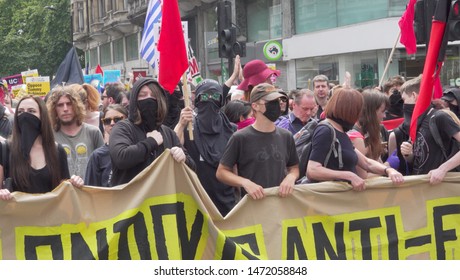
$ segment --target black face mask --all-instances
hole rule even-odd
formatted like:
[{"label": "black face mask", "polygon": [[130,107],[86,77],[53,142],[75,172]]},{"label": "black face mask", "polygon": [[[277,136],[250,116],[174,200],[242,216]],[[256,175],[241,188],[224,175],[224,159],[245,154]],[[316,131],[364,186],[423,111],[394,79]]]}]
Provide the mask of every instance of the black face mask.
[{"label": "black face mask", "polygon": [[28,159],[30,156],[30,151],[34,142],[41,132],[41,120],[34,115],[26,112],[24,112],[17,116],[19,131],[21,134],[21,147],[22,153],[25,159]]},{"label": "black face mask", "polygon": [[341,126],[344,132],[348,132],[350,130],[354,127],[354,123],[350,123],[339,118],[331,117],[330,117],[331,119]]},{"label": "black face mask", "polygon": [[138,101],[138,106],[142,120],[142,122],[147,133],[148,132],[158,129],[157,120],[158,108],[158,104],[157,100],[150,98],[149,98],[142,100]]},{"label": "black face mask", "polygon": [[280,117],[281,113],[281,109],[280,105],[279,100],[275,100],[265,103],[265,106],[266,110],[263,114],[266,118],[273,122],[274,122]]},{"label": "black face mask", "polygon": [[451,112],[452,110],[453,114],[454,112],[456,116],[459,116],[460,114],[459,107],[458,105],[454,105],[450,103],[449,104],[449,108]]}]

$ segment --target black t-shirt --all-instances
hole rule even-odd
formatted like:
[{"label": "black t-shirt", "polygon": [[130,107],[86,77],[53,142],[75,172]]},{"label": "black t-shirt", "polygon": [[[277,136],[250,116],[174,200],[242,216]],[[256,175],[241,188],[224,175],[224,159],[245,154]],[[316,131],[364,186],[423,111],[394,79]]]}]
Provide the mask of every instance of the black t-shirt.
[{"label": "black t-shirt", "polygon": [[287,168],[298,164],[298,158],[292,134],[288,131],[277,126],[273,132],[266,133],[258,131],[251,125],[234,133],[230,139],[220,162],[224,166],[231,168],[236,164],[239,175],[265,188],[279,186],[287,174]]},{"label": "black t-shirt", "polygon": [[439,145],[437,145],[431,133],[429,124],[431,115],[434,115],[435,122],[448,155],[451,153],[454,143],[458,141],[453,138],[453,136],[460,131],[459,125],[446,113],[442,111],[430,111],[422,116],[423,119],[418,130],[417,129],[416,139],[413,146],[414,161],[413,170],[413,175],[423,174],[427,174],[432,170],[437,168],[446,161]]},{"label": "black t-shirt", "polygon": [[[40,169],[35,169],[31,168],[31,173],[29,176],[31,185],[27,189],[27,193],[32,193],[36,194],[50,192],[57,187],[52,184],[51,179],[50,171],[48,165]],[[61,178],[63,180],[70,178],[67,159],[67,155],[62,145],[58,143],[57,147],[58,151],[58,156]],[[7,156],[6,162],[8,174],[4,174],[5,178],[10,177],[11,173],[11,169],[8,157]],[[17,184],[13,181],[13,191],[18,191]],[[0,158],[2,158],[2,149],[0,149]],[[7,153],[9,156],[9,146],[7,149]],[[4,145],[4,143],[1,144]]]},{"label": "black t-shirt", "polygon": [[[340,144],[342,153],[343,167],[342,169],[339,169],[339,159],[332,153],[326,166],[324,167],[334,170],[350,171],[356,174],[356,166],[358,161],[358,157],[356,153],[353,145],[349,137],[346,133],[339,131],[335,129],[336,137]],[[330,128],[326,126],[319,126],[315,129],[312,140],[312,148],[309,160],[324,164],[327,155],[330,149],[333,138],[332,132]],[[338,151],[338,145],[336,142],[336,148]]]}]

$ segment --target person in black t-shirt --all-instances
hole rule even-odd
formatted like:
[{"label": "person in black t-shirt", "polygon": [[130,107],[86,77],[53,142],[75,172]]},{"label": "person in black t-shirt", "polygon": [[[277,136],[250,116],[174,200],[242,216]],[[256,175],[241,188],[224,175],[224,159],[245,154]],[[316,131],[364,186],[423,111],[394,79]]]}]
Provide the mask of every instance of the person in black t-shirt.
[{"label": "person in black t-shirt", "polygon": [[[2,142],[0,146],[7,145],[4,149],[0,149],[0,157],[2,160],[0,168],[0,180],[1,184],[0,195],[0,199],[4,200],[8,200],[12,198],[11,192],[18,191],[29,193],[43,193],[50,192],[64,180],[68,179],[73,186],[80,187],[83,185],[83,178],[74,175],[70,178],[67,162],[67,155],[62,145],[55,143],[53,132],[49,118],[47,109],[43,100],[37,96],[26,96],[19,101],[14,117],[12,138],[7,142]],[[3,156],[3,151],[8,154]]]},{"label": "person in black t-shirt", "polygon": [[[228,185],[241,188],[254,199],[261,199],[265,196],[264,188],[279,186],[279,195],[284,198],[293,192],[295,182],[299,176],[298,161],[294,140],[291,133],[284,129],[276,127],[274,123],[281,114],[281,107],[278,99],[287,97],[283,94],[277,92],[275,87],[267,83],[263,83],[254,87],[249,97],[256,121],[253,125],[244,128],[234,133],[230,139],[217,169],[216,176],[218,180]],[[232,171],[235,165],[237,169],[237,175]]]}]

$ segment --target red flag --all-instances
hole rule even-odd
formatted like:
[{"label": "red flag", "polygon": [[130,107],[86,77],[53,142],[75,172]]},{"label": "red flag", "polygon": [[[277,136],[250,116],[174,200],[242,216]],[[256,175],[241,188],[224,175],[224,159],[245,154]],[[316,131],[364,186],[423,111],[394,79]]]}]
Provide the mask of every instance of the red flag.
[{"label": "red flag", "polygon": [[443,39],[446,23],[438,20],[433,20],[429,44],[424,66],[418,99],[417,99],[416,103],[411,120],[410,131],[410,138],[415,141],[418,117],[423,114],[430,104],[433,97],[433,89],[435,81],[435,72],[437,64],[437,60]]},{"label": "red flag", "polygon": [[417,49],[416,44],[416,38],[413,26],[414,19],[415,13],[415,8],[416,0],[409,0],[406,10],[401,17],[398,23],[401,32],[400,43],[404,45],[406,49],[407,54],[415,54]]},{"label": "red flag", "polygon": [[95,71],[96,74],[101,74],[103,77],[103,71],[100,65],[98,64]]},{"label": "red flag", "polygon": [[164,88],[172,94],[174,90],[179,82],[181,77],[188,68],[188,60],[183,33],[179,9],[177,0],[163,0],[163,6],[161,28],[158,49],[160,53],[159,82]]},{"label": "red flag", "polygon": [[[436,7],[432,23],[430,35],[430,40],[427,44],[427,51],[419,93],[415,106],[411,120],[410,131],[410,137],[412,141],[415,141],[416,135],[418,118],[425,112],[430,105],[433,95],[436,79],[439,74],[442,63],[438,59],[442,50],[447,46],[447,42],[444,38],[447,21],[447,17],[450,5],[450,1],[444,0],[440,0],[436,3]],[[436,85],[438,88],[440,85]]]},{"label": "red flag", "polygon": [[443,90],[439,74],[440,70],[440,68],[434,79],[434,88],[433,99],[438,99],[442,97],[443,95]]}]

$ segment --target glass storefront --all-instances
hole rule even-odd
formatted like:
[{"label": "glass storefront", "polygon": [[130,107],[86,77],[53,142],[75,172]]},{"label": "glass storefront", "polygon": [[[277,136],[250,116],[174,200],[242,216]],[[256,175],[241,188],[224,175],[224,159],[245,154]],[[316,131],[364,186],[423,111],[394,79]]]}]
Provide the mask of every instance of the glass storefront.
[{"label": "glass storefront", "polygon": [[[323,74],[327,76],[332,83],[337,84],[343,83],[346,71],[350,73],[352,78],[352,86],[358,88],[373,87],[378,85],[387,62],[391,50],[377,50],[373,51],[359,52],[354,53],[299,59],[296,60],[296,88],[313,88],[311,81],[317,74]],[[424,63],[425,65],[426,49],[423,47],[419,47],[416,54],[411,55],[407,55],[404,48],[400,49],[396,49],[393,55],[393,59],[383,80],[385,81],[388,77],[399,75],[404,77],[408,80],[414,78],[423,73]],[[446,55],[440,76],[443,87],[451,87],[455,86],[460,87],[460,45],[451,45],[447,47]]]},{"label": "glass storefront", "polygon": [[351,82],[353,87],[361,88],[369,86],[377,85],[379,76],[378,69],[378,55],[377,51],[369,51],[365,52],[317,57],[296,60],[296,88],[313,88],[311,81],[316,75],[322,74],[326,75],[331,83],[338,84],[343,82],[346,72],[351,73]]},{"label": "glass storefront", "polygon": [[343,26],[390,17],[401,16],[405,9],[407,2],[406,0],[294,0],[295,29],[296,34],[300,34]]}]

